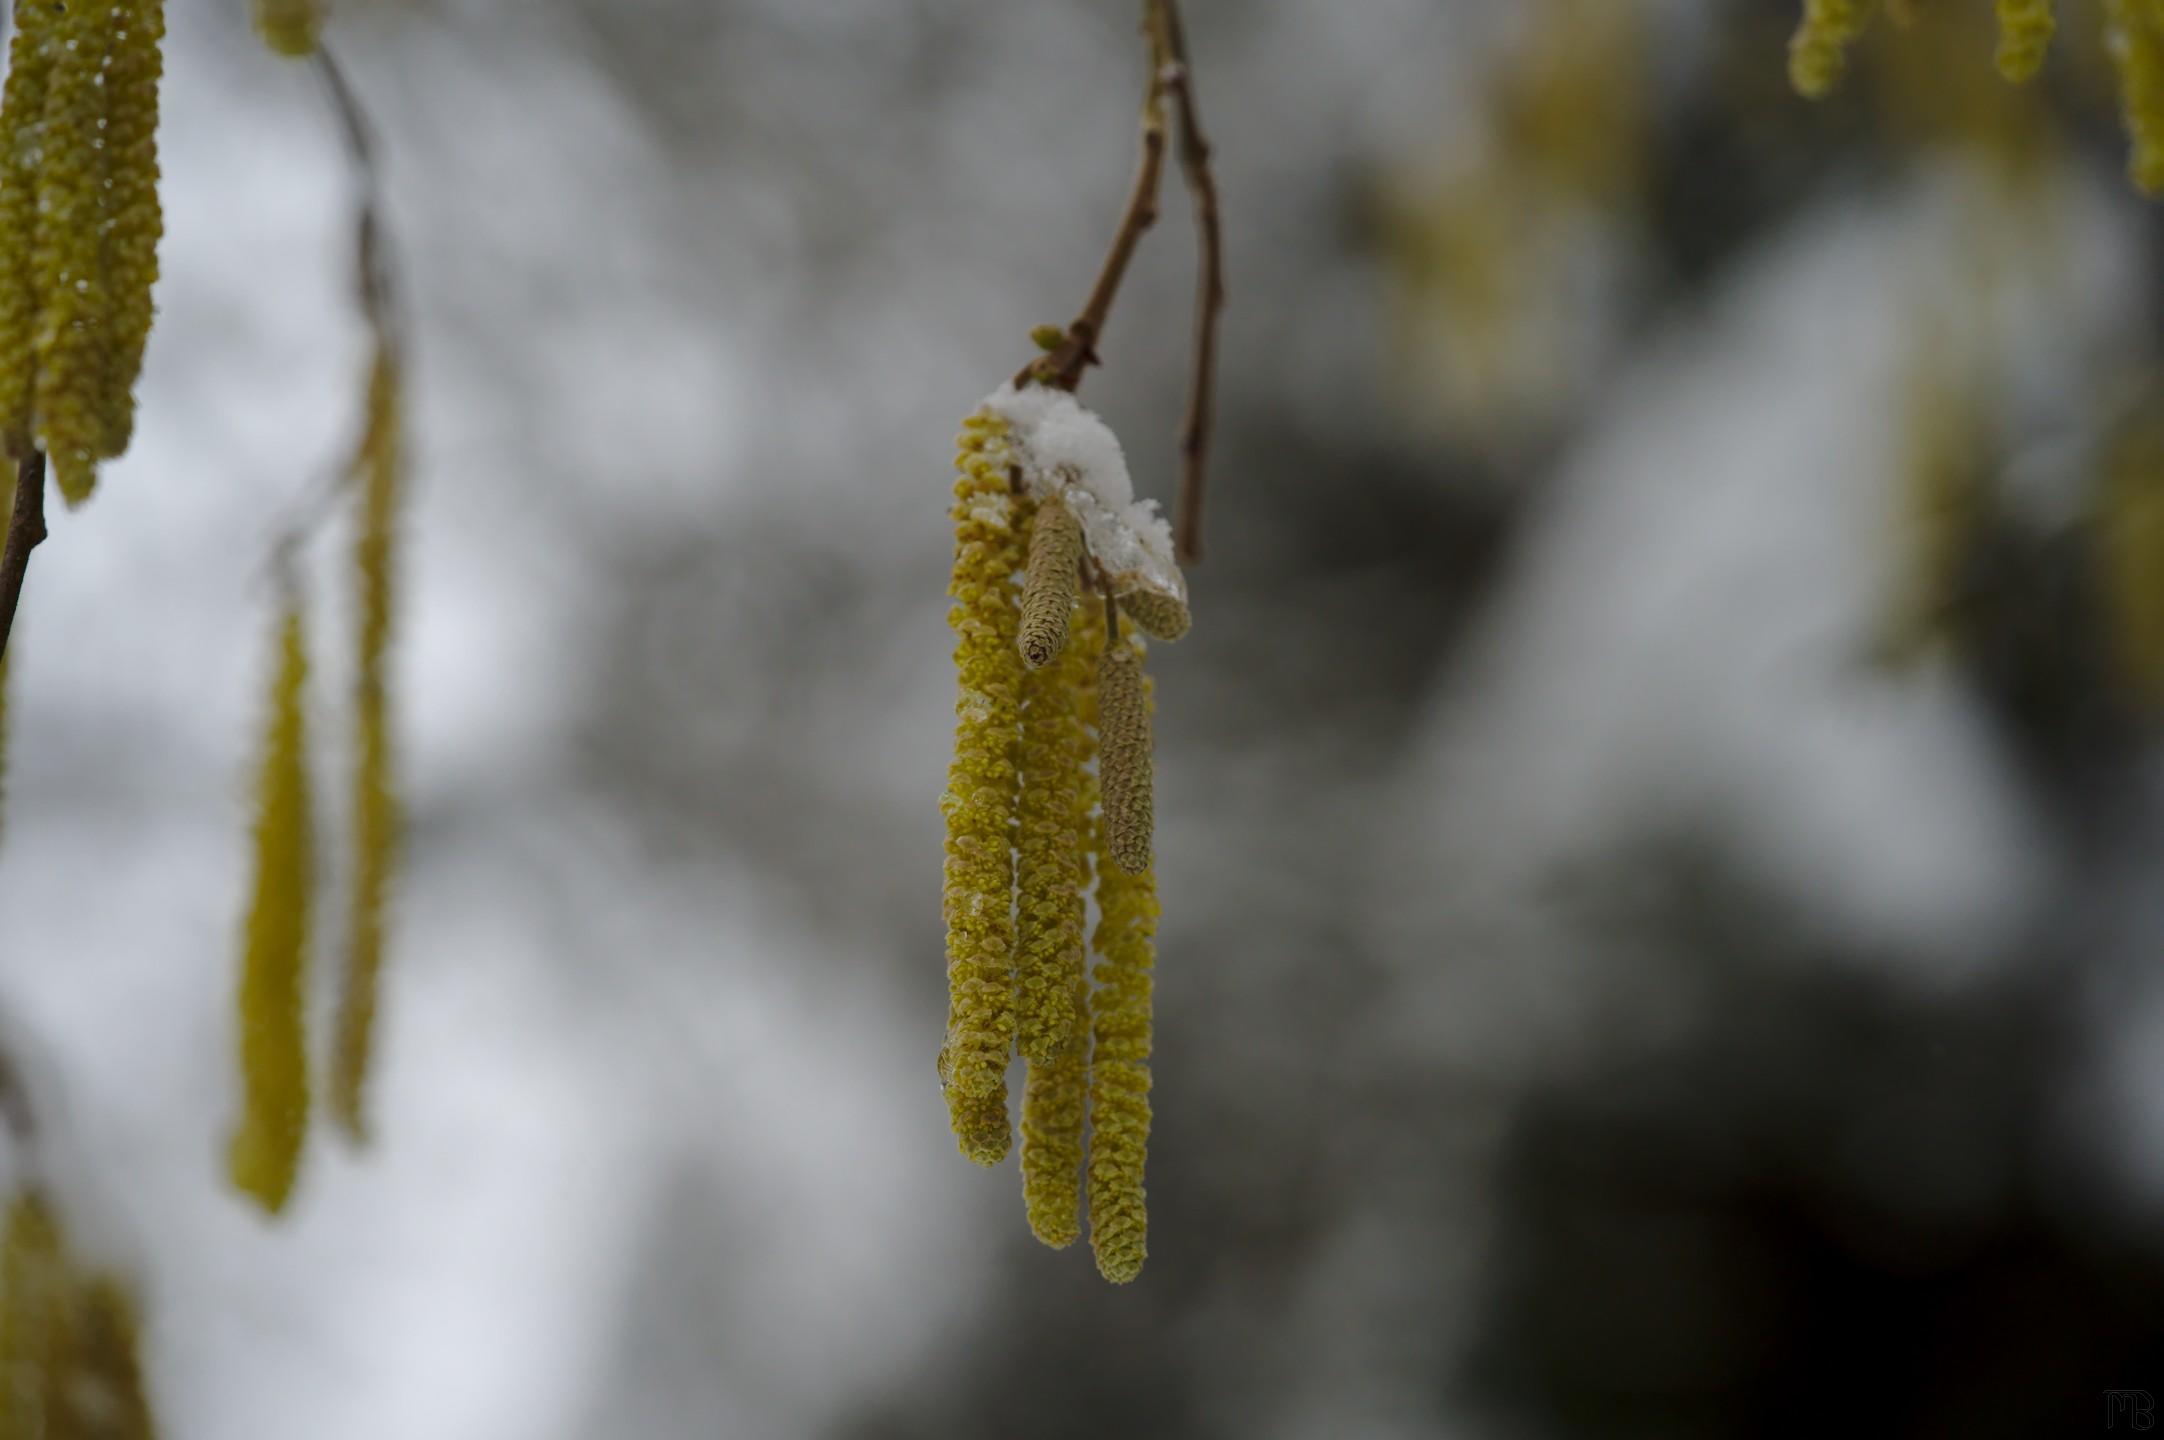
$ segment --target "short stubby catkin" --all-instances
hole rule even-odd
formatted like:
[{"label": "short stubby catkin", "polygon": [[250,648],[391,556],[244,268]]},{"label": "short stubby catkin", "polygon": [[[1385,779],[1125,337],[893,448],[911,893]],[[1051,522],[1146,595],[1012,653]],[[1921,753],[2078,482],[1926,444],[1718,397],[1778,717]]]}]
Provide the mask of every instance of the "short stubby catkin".
[{"label": "short stubby catkin", "polygon": [[1090,1003],[1092,1042],[1088,1081],[1089,1156],[1087,1170],[1091,1244],[1100,1273],[1115,1284],[1137,1278],[1147,1254],[1147,1213],[1144,1181],[1150,1125],[1154,942],[1159,909],[1153,873],[1131,874],[1113,860],[1109,823],[1100,827],[1096,893],[1101,918],[1092,939],[1100,959]]},{"label": "short stubby catkin", "polygon": [[1803,16],[1791,40],[1789,54],[1789,72],[1792,85],[1800,95],[1814,99],[1825,97],[1835,88],[1844,72],[1848,51],[1861,36],[1870,17],[1874,0],[1804,0]]},{"label": "short stubby catkin", "polygon": [[269,48],[280,55],[296,58],[303,58],[314,54],[320,42],[324,16],[322,0],[253,0],[252,11],[255,27]]},{"label": "short stubby catkin", "polygon": [[297,598],[289,597],[280,616],[278,651],[259,781],[258,815],[254,833],[254,887],[247,923],[236,1010],[243,1091],[241,1118],[231,1139],[228,1164],[232,1183],[274,1215],[284,1208],[298,1175],[310,1103],[304,1012],[306,955],[313,882],[313,833],[309,790],[304,695],[307,668],[304,620]]},{"label": "short stubby catkin", "polygon": [[2130,181],[2146,195],[2164,195],[2164,41],[2149,10],[2137,0],[2105,0],[2108,46],[2117,74],[2123,122],[2131,142],[2127,168]]},{"label": "short stubby catkin", "polygon": [[1152,729],[1139,643],[1123,637],[1107,644],[1099,671],[1098,692],[1101,802],[1107,852],[1115,864],[1132,876],[1150,869],[1154,819]]},{"label": "short stubby catkin", "polygon": [[1187,633],[1191,625],[1191,614],[1187,604],[1176,597],[1150,590],[1135,590],[1119,596],[1118,605],[1129,620],[1145,634],[1154,639],[1167,642],[1177,641]]},{"label": "short stubby catkin", "polygon": [[1003,1092],[1014,1041],[1014,871],[1011,846],[1018,799],[1016,756],[1023,666],[1015,645],[1019,614],[1016,575],[1025,563],[1022,503],[1012,490],[1006,422],[981,411],[964,424],[953,513],[957,539],[949,593],[959,687],[955,752],[942,805],[946,828],[943,904],[946,923],[950,1007],[942,1070],[957,1137],[974,1159],[986,1152],[984,1099]]},{"label": "short stubby catkin", "polygon": [[1082,536],[1079,522],[1065,503],[1055,496],[1038,501],[1029,541],[1026,577],[1022,594],[1019,648],[1026,663],[1032,670],[1050,664],[1065,643],[1078,586]]},{"label": "short stubby catkin", "polygon": [[1996,0],[1999,35],[1996,59],[1998,69],[2006,79],[2017,83],[2027,81],[2037,73],[2046,57],[2056,28],[2054,0]]}]

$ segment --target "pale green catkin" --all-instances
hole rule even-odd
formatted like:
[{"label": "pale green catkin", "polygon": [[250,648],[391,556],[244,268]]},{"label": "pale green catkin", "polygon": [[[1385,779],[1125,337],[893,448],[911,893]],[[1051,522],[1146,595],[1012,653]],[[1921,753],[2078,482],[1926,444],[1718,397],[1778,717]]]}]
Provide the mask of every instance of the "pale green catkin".
[{"label": "pale green catkin", "polygon": [[1151,638],[1167,642],[1177,641],[1187,633],[1191,625],[1191,615],[1187,603],[1175,597],[1152,591],[1136,590],[1120,596],[1118,600],[1119,607],[1134,625]]},{"label": "pale green catkin", "polygon": [[1056,496],[1039,500],[1030,537],[1018,641],[1025,663],[1034,670],[1050,663],[1064,646],[1077,591],[1082,540],[1079,524],[1070,508]]}]

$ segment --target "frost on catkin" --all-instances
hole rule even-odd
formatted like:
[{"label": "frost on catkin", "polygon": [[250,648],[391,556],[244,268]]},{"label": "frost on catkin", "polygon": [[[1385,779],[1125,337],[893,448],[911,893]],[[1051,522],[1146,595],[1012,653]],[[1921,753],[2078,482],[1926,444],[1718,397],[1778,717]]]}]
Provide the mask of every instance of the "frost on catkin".
[{"label": "frost on catkin", "polygon": [[1176,597],[1149,590],[1134,590],[1118,597],[1119,607],[1131,622],[1145,634],[1155,639],[1168,642],[1177,641],[1187,633],[1192,622],[1188,604]]},{"label": "frost on catkin", "polygon": [[2042,65],[2055,31],[2054,0],[1997,0],[1996,8],[1999,32],[1996,62],[2000,73],[2009,81],[2022,82],[2032,78]]},{"label": "frost on catkin", "polygon": [[2164,37],[2159,34],[2157,9],[2138,0],[2105,0],[2108,48],[2117,73],[2123,121],[2131,143],[2127,169],[2131,182],[2146,195],[2164,194]]},{"label": "frost on catkin", "polygon": [[1151,725],[1140,642],[1118,637],[1107,644],[1099,671],[1098,693],[1101,802],[1107,854],[1126,873],[1136,876],[1150,869],[1153,825],[1153,766]]},{"label": "frost on catkin", "polygon": [[312,55],[319,45],[323,22],[323,6],[320,0],[253,0],[252,11],[255,27],[269,48],[279,54],[296,59]]},{"label": "frost on catkin", "polygon": [[[956,1135],[970,1158],[992,1164],[1006,1152],[1005,1075],[1014,1044],[1014,876],[1011,847],[1018,797],[1016,758],[1023,665],[1015,644],[1019,617],[1016,575],[1025,563],[1021,505],[1011,489],[1006,423],[981,411],[966,421],[959,443],[955,506],[956,544],[949,592],[959,686],[955,751],[942,804],[946,827],[943,905],[946,923],[950,1010],[940,1069]],[[992,1142],[987,1099],[1000,1096],[998,1141]]]},{"label": "frost on catkin", "polygon": [[400,823],[388,709],[387,656],[392,614],[393,554],[401,481],[401,417],[398,368],[387,349],[379,348],[370,373],[366,427],[353,464],[362,488],[361,522],[355,550],[359,625],[355,703],[357,760],[353,783],[354,869],[344,984],[338,1015],[328,1098],[333,1117],[353,1140],[366,1140],[365,1103],[380,989],[387,893],[397,863]]},{"label": "frost on catkin", "polygon": [[306,670],[303,617],[297,598],[286,600],[279,627],[279,650],[259,781],[259,812],[254,834],[254,889],[247,922],[237,1010],[244,1110],[229,1147],[231,1181],[274,1215],[286,1205],[298,1172],[310,1103],[303,1004],[312,875],[312,836],[303,699]]},{"label": "frost on catkin", "polygon": [[1032,670],[1049,664],[1065,643],[1077,589],[1082,540],[1079,523],[1067,505],[1055,495],[1038,501],[1030,534],[1025,582],[1022,594],[1019,639],[1021,655]]},{"label": "frost on catkin", "polygon": [[[1088,1183],[1091,1241],[1098,1268],[1107,1280],[1122,1284],[1137,1277],[1146,1258],[1147,1226],[1144,1179],[1151,1114],[1152,977],[1155,933],[1159,912],[1154,875],[1146,869],[1133,875],[1113,860],[1110,824],[1100,825],[1096,894],[1101,918],[1092,938],[1099,960],[1089,1009],[1093,1046],[1089,1062],[1088,1093],[1089,1146]],[[1147,685],[1143,680],[1143,704],[1148,706]]]},{"label": "frost on catkin", "polygon": [[1791,40],[1789,52],[1789,72],[1792,85],[1798,93],[1813,100],[1829,94],[1838,83],[1845,68],[1848,51],[1861,36],[1871,15],[1873,0],[1804,0],[1803,16]]},{"label": "frost on catkin", "polygon": [[[1056,1249],[1072,1244],[1081,1234],[1080,1194],[1083,1181],[1083,1129],[1088,1078],[1089,1033],[1082,907],[1079,888],[1074,901],[1072,946],[1062,957],[1067,998],[1067,1031],[1055,1053],[1029,1062],[1023,1100],[1021,1164],[1026,1218],[1036,1239]],[[1092,836],[1096,791],[1086,768],[1095,746],[1085,719],[1094,703],[1094,667],[1104,634],[1098,606],[1085,604],[1076,616],[1057,671],[1072,676],[1076,784],[1070,814],[1076,880],[1086,883],[1090,857],[1083,847]]]},{"label": "frost on catkin", "polygon": [[1028,673],[1024,681],[1021,726],[1021,790],[1016,845],[1017,875],[1017,1027],[1019,1052],[1028,1060],[1049,1059],[1069,1043],[1072,1034],[1085,946],[1082,849],[1086,834],[1077,811],[1089,743],[1080,710],[1085,689],[1090,685],[1096,656],[1071,638],[1052,664]]}]

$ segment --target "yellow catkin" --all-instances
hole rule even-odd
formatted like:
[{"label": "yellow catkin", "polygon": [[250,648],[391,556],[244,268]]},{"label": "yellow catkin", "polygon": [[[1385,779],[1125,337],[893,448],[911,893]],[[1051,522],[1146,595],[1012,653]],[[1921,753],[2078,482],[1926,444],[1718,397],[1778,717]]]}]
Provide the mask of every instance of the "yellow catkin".
[{"label": "yellow catkin", "polygon": [[1146,871],[1151,867],[1154,817],[1152,733],[1140,641],[1120,637],[1107,645],[1100,664],[1098,688],[1101,804],[1108,852],[1116,864],[1132,876]]},{"label": "yellow catkin", "polygon": [[158,275],[158,246],[164,230],[158,194],[159,164],[157,145],[158,103],[164,32],[164,0],[113,0],[120,28],[114,35],[106,85],[110,94],[105,139],[109,158],[106,251],[110,312],[110,349],[100,454],[109,459],[127,450],[134,427],[134,395],[153,319],[152,291]]},{"label": "yellow catkin", "polygon": [[2152,418],[2153,401],[2134,412],[2112,438],[2104,453],[2095,527],[2098,566],[2111,616],[2114,650],[2126,686],[2151,713],[2164,713],[2164,424]]},{"label": "yellow catkin", "polygon": [[398,369],[387,347],[380,347],[370,374],[366,428],[354,464],[362,485],[361,520],[355,555],[359,589],[359,629],[355,703],[357,758],[353,792],[354,868],[344,986],[339,1009],[328,1098],[333,1116],[350,1137],[359,1142],[367,1137],[365,1095],[380,991],[386,899],[399,848],[400,817],[395,786],[388,710],[386,661],[391,622],[394,546],[401,480],[401,419]]},{"label": "yellow catkin", "polygon": [[252,9],[256,29],[270,49],[281,55],[297,58],[313,55],[319,45],[323,22],[323,7],[319,0],[253,0]]},{"label": "yellow catkin", "polygon": [[287,1202],[299,1170],[310,1098],[303,1005],[312,875],[312,837],[304,712],[306,665],[303,616],[296,597],[285,604],[259,783],[259,813],[254,834],[254,890],[248,917],[238,1001],[239,1042],[244,1112],[230,1145],[229,1166],[232,1182],[275,1215]]},{"label": "yellow catkin", "polygon": [[155,1427],[140,1360],[139,1324],[130,1295],[111,1277],[95,1276],[76,1288],[71,1352],[59,1408],[63,1423],[58,1434],[70,1440],[154,1440]]},{"label": "yellow catkin", "polygon": [[1118,601],[1120,608],[1134,625],[1151,638],[1167,642],[1176,641],[1187,633],[1191,625],[1191,615],[1188,605],[1178,598],[1152,591],[1136,590],[1120,596]]},{"label": "yellow catkin", "polygon": [[34,353],[40,305],[31,263],[37,236],[38,180],[46,95],[57,41],[57,12],[49,3],[17,6],[4,91],[0,91],[0,439],[9,457],[20,458],[31,450],[36,368]]},{"label": "yellow catkin", "polygon": [[[946,831],[943,893],[950,1006],[941,1070],[958,1139],[971,1159],[995,1164],[1006,1152],[1005,1078],[1014,1043],[1014,941],[1012,836],[1018,801],[1016,756],[1023,664],[1015,646],[1019,614],[1016,576],[1025,561],[1022,505],[1012,491],[1006,424],[996,416],[980,413],[966,421],[960,439],[953,514],[956,530],[949,622],[957,637],[955,653],[959,685],[955,752],[942,802]],[[986,1102],[996,1094],[1000,1105],[998,1140],[993,1143]]]},{"label": "yellow catkin", "polygon": [[1051,663],[1064,645],[1077,590],[1082,539],[1078,521],[1065,503],[1056,497],[1049,497],[1037,503],[1029,541],[1018,642],[1024,661],[1032,670]]},{"label": "yellow catkin", "polygon": [[1020,1055],[1029,1060],[1048,1059],[1068,1045],[1075,1025],[1075,980],[1080,975],[1085,942],[1082,857],[1087,832],[1077,824],[1077,802],[1089,747],[1080,707],[1097,658],[1069,640],[1053,663],[1026,675],[1021,723],[1021,790],[1016,837],[1017,893],[1017,1036]]},{"label": "yellow catkin", "polygon": [[48,454],[57,487],[69,504],[79,503],[90,494],[105,436],[110,371],[109,284],[102,227],[106,216],[108,156],[101,143],[106,113],[103,76],[110,21],[99,4],[68,7],[58,22],[57,47],[46,92],[37,203],[39,218],[32,268],[41,310],[34,343],[36,438]]},{"label": "yellow catkin", "polygon": [[[1088,984],[1080,932],[1083,916],[1076,912],[1076,943],[1065,980],[1070,993],[1070,1030],[1065,1046],[1048,1058],[1029,1062],[1023,1100],[1021,1164],[1026,1218],[1035,1237],[1052,1248],[1065,1248],[1080,1237],[1083,1140],[1090,1044],[1086,999]],[[1095,663],[1103,642],[1101,609],[1086,602],[1075,616],[1060,669],[1072,671],[1078,717],[1094,722]],[[1080,775],[1071,812],[1075,836],[1092,838],[1096,790],[1087,768],[1094,750],[1091,722],[1077,726],[1075,759]],[[1082,848],[1077,857],[1077,880],[1087,882],[1090,852]]]},{"label": "yellow catkin", "polygon": [[2133,0],[2105,0],[2109,50],[2117,73],[2122,114],[2131,145],[2126,169],[2133,184],[2146,195],[2164,194],[2164,41],[2150,15]]},{"label": "yellow catkin", "polygon": [[2006,79],[2017,83],[2027,81],[2035,75],[2044,61],[2056,28],[2054,0],[1997,0],[1996,7],[1999,31],[1996,61],[1999,71]]},{"label": "yellow catkin", "polygon": [[1804,0],[1803,17],[1791,40],[1789,52],[1789,72],[1792,85],[1803,97],[1817,99],[1829,94],[1839,82],[1845,68],[1848,51],[1861,36],[1869,21],[1873,0]]},{"label": "yellow catkin", "polygon": [[66,1435],[56,1403],[68,1352],[70,1311],[64,1241],[58,1219],[40,1192],[26,1189],[11,1201],[0,1243],[0,1440],[36,1440],[40,1437]]},{"label": "yellow catkin", "polygon": [[[1154,941],[1159,909],[1153,872],[1128,873],[1113,856],[1110,821],[1099,826],[1096,890],[1100,919],[1092,940],[1099,958],[1090,1005],[1092,1043],[1088,1083],[1089,1156],[1088,1191],[1092,1248],[1101,1275],[1117,1284],[1139,1276],[1147,1251],[1147,1219],[1144,1180],[1151,1115],[1150,1107]],[[1148,682],[1138,674],[1145,711],[1148,704]],[[1100,745],[1109,745],[1109,733],[1100,735]]]}]

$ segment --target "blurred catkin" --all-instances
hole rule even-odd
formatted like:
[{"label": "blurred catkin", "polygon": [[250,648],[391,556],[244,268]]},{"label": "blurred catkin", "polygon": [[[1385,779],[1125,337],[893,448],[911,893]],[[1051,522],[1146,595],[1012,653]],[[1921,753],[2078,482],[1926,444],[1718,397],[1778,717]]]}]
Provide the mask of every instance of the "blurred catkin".
[{"label": "blurred catkin", "polygon": [[[1063,1248],[1079,1238],[1089,1037],[1083,903],[1080,886],[1088,880],[1089,856],[1085,846],[1092,834],[1096,792],[1086,769],[1094,748],[1088,720],[1094,707],[1095,663],[1104,638],[1099,606],[1084,603],[1074,620],[1059,664],[1036,675],[1056,677],[1068,694],[1062,716],[1074,720],[1069,737],[1074,778],[1064,832],[1075,884],[1070,909],[1063,910],[1057,971],[1043,978],[1059,987],[1064,998],[1065,1030],[1042,1057],[1032,1056],[1028,1064],[1021,1125],[1023,1144],[1021,1162],[1026,1217],[1034,1235],[1049,1247]],[[1025,886],[1023,949],[1025,1051],[1027,1055],[1031,937]]]},{"label": "blurred catkin", "polygon": [[[946,828],[943,904],[946,924],[950,1009],[941,1069],[956,1134],[966,1154],[984,1164],[996,1163],[1008,1149],[1003,1089],[1014,1040],[1014,871],[1011,848],[1018,798],[1016,758],[1023,665],[1015,644],[1019,618],[1016,576],[1025,563],[1023,508],[1012,487],[1006,422],[981,411],[966,421],[960,438],[953,512],[957,539],[949,593],[959,687],[955,752],[942,805]],[[998,1141],[994,1145],[984,1101],[1001,1096]]]},{"label": "blurred catkin", "polygon": [[1926,345],[1909,378],[1906,401],[1900,534],[1904,551],[1898,579],[1898,600],[1885,638],[1888,658],[1905,664],[1958,637],[1976,543],[1988,520],[1990,499],[1975,403],[1940,345]]},{"label": "blurred catkin", "polygon": [[10,1204],[0,1245],[0,1440],[32,1440],[66,1434],[55,1403],[68,1348],[68,1288],[63,1238],[57,1218],[42,1194],[34,1189],[19,1192]]},{"label": "blurred catkin", "polygon": [[2054,0],[1997,0],[1999,39],[1996,60],[1999,71],[2007,80],[2019,83],[2032,79],[2044,61],[2056,28]]},{"label": "blurred catkin", "polygon": [[[1151,1114],[1150,1107],[1154,938],[1159,911],[1154,874],[1126,872],[1113,855],[1110,821],[1099,824],[1096,889],[1100,919],[1092,940],[1099,959],[1090,1005],[1092,1041],[1088,1081],[1089,1158],[1088,1187],[1091,1242],[1100,1273],[1115,1284],[1131,1281],[1141,1272],[1148,1245],[1144,1179]],[[1145,712],[1149,703],[1148,683],[1136,672]]]},{"label": "blurred catkin", "polygon": [[1029,540],[1025,581],[1022,594],[1019,645],[1024,660],[1032,670],[1049,664],[1064,645],[1077,591],[1082,540],[1079,523],[1070,508],[1055,495],[1038,501]]},{"label": "blurred catkin", "polygon": [[1120,608],[1143,633],[1155,639],[1168,642],[1176,641],[1186,634],[1192,624],[1189,606],[1180,599],[1153,591],[1134,590],[1120,596],[1118,602]]},{"label": "blurred catkin", "polygon": [[38,179],[46,95],[58,42],[57,12],[50,4],[17,5],[4,90],[0,90],[0,437],[9,456],[20,457],[32,448],[36,369],[34,355],[40,309],[39,292],[30,264],[38,227]]},{"label": "blurred catkin", "polygon": [[259,781],[259,812],[254,834],[254,886],[237,1004],[244,1111],[230,1145],[229,1168],[233,1183],[275,1215],[286,1204],[298,1173],[310,1098],[303,1006],[313,855],[304,709],[306,662],[303,616],[297,596],[288,596],[279,622],[278,651]]},{"label": "blurred catkin", "polygon": [[156,1432],[140,1361],[139,1325],[132,1299],[111,1277],[95,1276],[76,1287],[71,1349],[61,1410],[66,1422],[59,1434],[69,1440],[153,1440]]},{"label": "blurred catkin", "polygon": [[2114,648],[2125,685],[2153,715],[2164,714],[2164,421],[2157,420],[2152,402],[2133,411],[2107,443],[2103,459],[2096,522],[2098,561],[2110,614]]},{"label": "blurred catkin", "polygon": [[[1082,852],[1086,833],[1076,813],[1089,744],[1081,711],[1084,690],[1091,684],[1095,654],[1084,656],[1070,637],[1051,664],[1029,672],[1024,680],[1020,751],[1021,787],[1016,845],[1017,885],[1017,1032],[1019,1051],[1026,1060],[1047,1060],[1069,1043],[1073,1029],[1085,945]],[[1040,504],[1037,514],[1040,525],[1048,507]]]},{"label": "blurred catkin", "polygon": [[323,6],[320,0],[253,0],[252,10],[255,27],[270,49],[288,57],[300,58],[312,55],[319,46],[323,22]]},{"label": "blurred catkin", "polygon": [[1861,36],[1868,23],[1874,0],[1804,0],[1803,16],[1791,40],[1789,52],[1789,70],[1792,86],[1804,97],[1816,99],[1829,94],[1839,82],[1845,68],[1848,50]]},{"label": "blurred catkin", "polygon": [[359,1142],[367,1138],[366,1093],[378,1009],[387,892],[398,858],[400,823],[388,709],[387,652],[392,618],[395,540],[402,475],[400,377],[390,348],[380,345],[370,371],[366,426],[354,463],[362,491],[360,526],[355,550],[359,625],[355,700],[357,760],[353,784],[354,868],[345,974],[338,1015],[328,1099],[333,1116],[350,1137]]},{"label": "blurred catkin", "polygon": [[1133,876],[1150,870],[1154,819],[1152,733],[1140,642],[1120,636],[1109,640],[1103,654],[1098,683],[1100,780],[1105,849],[1117,866]]},{"label": "blurred catkin", "polygon": [[2133,185],[2148,195],[2164,194],[2164,35],[2159,34],[2157,9],[2141,0],[2105,0],[2109,50],[2118,76],[2121,110],[2131,146],[2126,170]]}]

